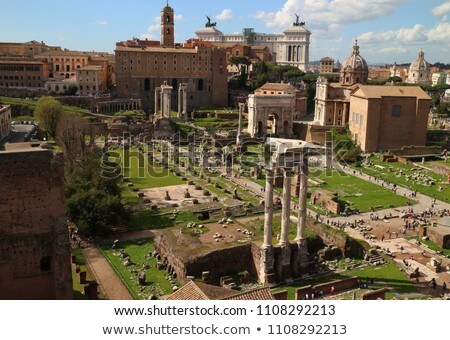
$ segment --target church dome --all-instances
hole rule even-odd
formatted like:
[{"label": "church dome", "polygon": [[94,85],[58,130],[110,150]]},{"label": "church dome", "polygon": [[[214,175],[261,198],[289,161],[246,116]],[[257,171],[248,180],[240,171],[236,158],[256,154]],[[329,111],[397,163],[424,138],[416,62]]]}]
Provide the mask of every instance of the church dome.
[{"label": "church dome", "polygon": [[364,71],[368,72],[368,66],[366,60],[360,55],[359,51],[359,47],[356,42],[354,46],[353,47],[353,51],[351,55],[344,61],[341,67],[341,72],[350,70],[355,71]]},{"label": "church dome", "polygon": [[412,63],[411,64],[408,71],[408,77],[407,82],[410,83],[425,83],[429,81],[430,68],[430,64],[424,59],[424,52],[420,51],[417,59]]},{"label": "church dome", "polygon": [[413,62],[410,66],[409,70],[412,71],[429,70],[430,66],[428,62],[424,59],[424,53],[422,50],[419,54],[418,59]]},{"label": "church dome", "polygon": [[342,63],[341,70],[341,76],[340,80],[341,84],[346,85],[353,85],[358,83],[365,84],[367,81],[369,71],[368,70],[368,66],[366,60],[361,56],[359,51],[359,47],[356,41],[353,47],[353,51],[351,55]]}]

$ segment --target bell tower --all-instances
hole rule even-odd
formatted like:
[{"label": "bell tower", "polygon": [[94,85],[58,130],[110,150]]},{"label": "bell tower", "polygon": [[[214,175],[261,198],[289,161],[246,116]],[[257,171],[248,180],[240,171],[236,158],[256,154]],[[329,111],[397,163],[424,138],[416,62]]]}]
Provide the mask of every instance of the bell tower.
[{"label": "bell tower", "polygon": [[174,36],[174,10],[169,5],[167,0],[167,6],[162,9],[161,14],[161,44],[162,46],[171,47],[175,45]]}]

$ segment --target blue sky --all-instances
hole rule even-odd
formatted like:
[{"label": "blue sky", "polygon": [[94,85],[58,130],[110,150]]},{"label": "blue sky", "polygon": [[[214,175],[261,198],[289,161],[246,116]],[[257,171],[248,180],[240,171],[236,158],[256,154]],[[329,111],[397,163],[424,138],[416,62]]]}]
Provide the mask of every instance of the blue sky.
[{"label": "blue sky", "polygon": [[[299,14],[301,21],[306,21],[306,28],[312,32],[310,59],[315,60],[328,56],[342,60],[350,54],[354,39],[358,36],[362,54],[369,63],[405,63],[414,60],[421,48],[425,51],[425,58],[432,63],[438,61],[450,64],[450,0],[287,0],[253,1],[231,0],[223,1],[201,0],[169,0],[169,4],[174,8],[176,16],[176,41],[181,42],[195,36],[194,32],[206,23],[205,15],[209,15],[218,23],[217,28],[225,33],[241,32],[243,27],[252,27],[258,32],[267,33],[280,32],[291,25],[295,18],[294,13]],[[49,45],[57,45],[74,50],[114,51],[115,42],[135,37],[159,40],[159,17],[161,8],[165,6],[165,0],[81,0],[66,2],[52,0],[32,1],[26,0],[0,0],[1,17],[0,24],[0,41],[17,41],[42,40]]]}]

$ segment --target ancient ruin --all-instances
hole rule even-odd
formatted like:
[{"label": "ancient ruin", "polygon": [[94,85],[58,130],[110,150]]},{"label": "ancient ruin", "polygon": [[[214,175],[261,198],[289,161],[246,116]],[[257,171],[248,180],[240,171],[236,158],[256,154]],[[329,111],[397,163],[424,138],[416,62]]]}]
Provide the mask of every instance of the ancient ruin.
[{"label": "ancient ruin", "polygon": [[35,299],[39,300],[58,299],[72,299],[73,294],[72,289],[69,236],[64,205],[64,174],[62,154],[38,148],[11,152],[0,152],[0,195],[3,199],[0,209],[0,299]]}]

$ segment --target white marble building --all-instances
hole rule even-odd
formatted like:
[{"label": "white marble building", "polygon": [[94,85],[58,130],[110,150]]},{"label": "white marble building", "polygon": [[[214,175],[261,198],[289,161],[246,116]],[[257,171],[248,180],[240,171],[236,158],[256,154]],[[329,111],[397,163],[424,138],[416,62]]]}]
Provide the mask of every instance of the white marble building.
[{"label": "white marble building", "polygon": [[297,19],[290,28],[286,29],[283,33],[277,34],[256,33],[252,28],[244,28],[242,34],[224,34],[216,28],[216,23],[211,23],[209,19],[205,27],[195,32],[198,39],[219,43],[237,43],[260,46],[267,46],[274,55],[274,59],[278,64],[295,66],[304,71],[308,70],[310,37],[311,33],[305,27],[305,22],[299,22],[298,15]]}]

